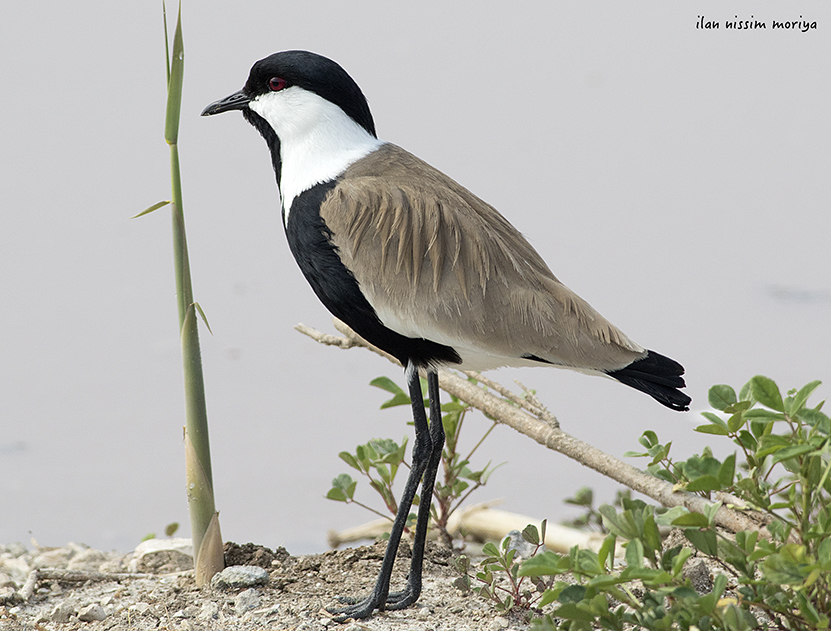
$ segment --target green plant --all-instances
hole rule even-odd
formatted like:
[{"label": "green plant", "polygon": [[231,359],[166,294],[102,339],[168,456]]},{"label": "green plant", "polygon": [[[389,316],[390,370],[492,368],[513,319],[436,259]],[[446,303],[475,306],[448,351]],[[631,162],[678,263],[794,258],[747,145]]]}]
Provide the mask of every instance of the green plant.
[{"label": "green plant", "polygon": [[[619,510],[605,504],[594,511],[592,494],[582,489],[571,502],[587,509],[587,524],[598,517],[609,534],[597,552],[573,548],[566,556],[545,550],[524,561],[519,569],[504,542],[501,551],[491,544],[476,580],[483,584],[478,593],[496,602],[499,611],[532,606],[546,613],[532,623],[536,631],[606,629],[720,629],[739,631],[756,628],[795,629],[828,629],[831,614],[831,447],[828,440],[831,423],[818,404],[809,408],[807,401],[820,382],[813,382],[783,397],[773,380],[757,375],[737,393],[728,386],[713,386],[708,397],[715,411],[703,413],[708,422],[697,430],[732,440],[741,450],[719,461],[710,449],[680,461],[670,457],[671,445],[662,445],[654,432],[645,432],[640,441],[647,451],[636,455],[650,458],[649,472],[679,487],[711,499],[713,495],[755,510],[766,526],[730,534],[714,526],[721,500],[710,503],[700,514],[683,507],[656,507],[621,494]],[[673,527],[688,542],[667,544],[661,539],[660,527]],[[687,573],[706,563],[706,582],[693,585]],[[456,585],[470,586],[469,561],[460,560],[463,577]],[[536,593],[515,588],[523,577],[534,579]],[[618,540],[624,541],[624,564],[615,565]],[[695,555],[699,564],[693,568],[687,562]]]},{"label": "green plant", "polygon": [[[472,408],[451,395],[451,400],[441,406],[443,414],[442,421],[446,436],[446,442],[442,457],[443,476],[435,482],[434,501],[431,511],[433,526],[438,529],[446,541],[450,541],[447,525],[451,515],[473,492],[485,484],[495,469],[490,462],[481,470],[473,471],[469,466],[471,458],[496,425],[495,421],[465,457],[459,452],[459,442],[466,415]],[[345,451],[338,454],[341,459],[368,479],[371,487],[380,495],[389,514],[394,516],[398,506],[393,491],[394,479],[401,465],[410,468],[405,458],[407,442],[405,437],[400,445],[391,439],[374,439],[365,444],[357,446],[353,454]],[[332,487],[327,494],[328,499],[356,504],[368,510],[391,520],[389,516],[355,499],[357,481],[347,474],[341,474],[332,480]],[[381,409],[411,404],[410,397],[397,384],[387,377],[378,377],[369,384],[391,393],[393,397],[382,404]],[[422,379],[422,392],[426,393],[426,381]],[[419,499],[417,495],[413,505],[418,505]]]},{"label": "green plant", "polygon": [[[831,615],[831,502],[829,419],[821,410],[822,403],[808,408],[807,401],[820,382],[813,382],[783,397],[773,380],[757,375],[736,394],[730,386],[718,385],[710,389],[709,400],[717,412],[703,413],[708,422],[697,431],[730,438],[739,448],[742,458],[737,467],[735,453],[720,461],[709,450],[680,462],[670,457],[670,445],[661,445],[654,432],[645,432],[640,441],[648,450],[635,455],[651,458],[648,471],[689,491],[709,497],[714,492],[728,493],[767,515],[768,523],[763,530],[737,532],[734,537],[714,528],[714,516],[721,503],[716,501],[701,515],[680,507],[669,509],[650,506],[638,500],[623,499],[621,512],[607,505],[597,509],[610,532],[599,552],[573,549],[568,556],[545,552],[525,562],[517,575],[553,578],[569,572],[578,583],[557,582],[543,594],[539,605],[554,604],[554,610],[535,622],[535,629],[643,628],[648,629],[689,628],[742,630],[761,627],[783,629],[826,629]],[[682,571],[693,553],[712,563],[713,572],[712,590],[698,594]],[[681,529],[690,546],[663,546],[657,527],[668,526]],[[617,537],[626,538],[625,567],[619,572],[612,568]]]},{"label": "green plant", "polygon": [[[368,478],[370,486],[381,496],[388,511],[394,516],[399,508],[392,489],[399,466],[403,464],[409,468],[404,459],[407,442],[406,436],[399,445],[390,439],[374,439],[363,445],[357,445],[354,455],[344,451],[338,455],[341,459]],[[332,487],[327,494],[328,499],[349,503],[353,503],[382,517],[392,519],[383,513],[353,498],[358,483],[347,474],[341,474],[332,481]],[[373,477],[373,470],[378,477]]]},{"label": "green plant", "polygon": [[185,229],[178,148],[178,139],[184,68],[184,52],[180,5],[173,39],[172,56],[169,44],[166,10],[163,3],[166,54],[167,96],[164,137],[170,151],[172,199],[159,202],[135,216],[142,216],[170,204],[172,209],[176,292],[184,375],[186,414],[185,432],[186,484],[194,551],[196,584],[203,585],[208,584],[213,575],[224,568],[223,548],[214,497],[203,374],[198,335],[197,312],[207,322],[200,306],[194,302]]},{"label": "green plant", "polygon": [[[535,590],[527,588],[526,576],[519,576],[520,565],[516,559],[516,549],[510,547],[511,537],[504,537],[499,546],[489,542],[483,546],[483,552],[486,556],[479,564],[479,570],[472,577],[470,560],[463,554],[456,559],[455,566],[462,576],[455,582],[456,587],[463,590],[473,589],[481,596],[493,602],[498,613],[505,613],[515,609],[528,610],[541,600],[546,589],[550,585],[539,579],[531,579]],[[543,545],[546,529],[546,523],[544,519],[539,530],[534,525],[529,525],[521,532],[523,540],[534,546],[531,558],[535,556]],[[477,587],[472,587],[473,580],[477,582]]]}]

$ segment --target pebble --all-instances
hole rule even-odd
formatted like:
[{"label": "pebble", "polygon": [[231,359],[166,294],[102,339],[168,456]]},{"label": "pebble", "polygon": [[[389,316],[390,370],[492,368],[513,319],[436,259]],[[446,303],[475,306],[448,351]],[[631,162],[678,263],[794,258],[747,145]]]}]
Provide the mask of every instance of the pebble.
[{"label": "pebble", "polygon": [[94,549],[87,549],[71,558],[67,565],[67,569],[71,570],[92,571],[98,571],[101,565],[108,560],[107,556],[102,552]]},{"label": "pebble", "polygon": [[4,605],[12,603],[16,601],[18,602],[21,600],[15,589],[13,585],[6,586],[0,587],[0,605]]},{"label": "pebble", "polygon": [[172,538],[168,539],[148,539],[137,546],[127,566],[129,572],[160,572],[164,573],[184,570],[193,568],[193,553],[192,540],[187,538]]},{"label": "pebble", "polygon": [[94,603],[80,609],[78,613],[78,620],[86,622],[99,621],[103,620],[108,616],[101,605]]},{"label": "pebble", "polygon": [[0,556],[8,555],[13,558],[17,558],[27,553],[27,549],[21,542],[15,542],[10,544],[0,545]]},{"label": "pebble", "polygon": [[701,559],[697,564],[691,561],[689,561],[683,570],[683,577],[690,579],[692,585],[700,595],[706,594],[711,592],[713,588],[713,584],[708,567]]},{"label": "pebble", "polygon": [[197,617],[198,619],[203,620],[213,620],[218,619],[219,615],[219,608],[218,604],[212,601],[207,601],[209,602],[204,603]]},{"label": "pebble", "polygon": [[236,614],[240,617],[247,612],[257,608],[260,604],[260,596],[256,589],[250,588],[237,595],[234,605]]},{"label": "pebble", "polygon": [[75,615],[75,610],[73,606],[65,602],[57,605],[53,610],[50,616],[51,621],[53,622],[62,624],[68,622],[71,616]]},{"label": "pebble", "polygon": [[55,568],[65,568],[71,558],[75,555],[75,551],[68,547],[47,550],[42,552],[35,557],[32,562],[32,567],[37,569],[46,567]]},{"label": "pebble", "polygon": [[150,610],[151,606],[149,603],[143,602],[138,602],[129,606],[129,610],[132,611],[138,612],[139,614],[143,614]]},{"label": "pebble", "polygon": [[2,555],[0,558],[0,571],[9,576],[10,578],[21,586],[25,581],[31,569],[29,565],[23,557],[15,557]]},{"label": "pebble", "polygon": [[500,616],[494,619],[488,626],[488,631],[500,631],[509,627],[511,623],[505,618]]},{"label": "pebble", "polygon": [[226,590],[252,587],[258,585],[264,585],[268,583],[269,577],[268,572],[263,568],[255,566],[230,566],[214,576],[211,581],[211,587],[216,590]]}]

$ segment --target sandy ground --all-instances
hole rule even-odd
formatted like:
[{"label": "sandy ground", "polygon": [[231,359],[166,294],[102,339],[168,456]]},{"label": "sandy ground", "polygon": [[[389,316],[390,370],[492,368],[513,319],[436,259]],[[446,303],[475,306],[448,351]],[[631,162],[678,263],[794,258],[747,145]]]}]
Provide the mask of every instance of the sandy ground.
[{"label": "sandy ground", "polygon": [[[123,631],[148,629],[253,631],[263,629],[317,631],[324,629],[434,631],[498,631],[502,629],[527,629],[529,625],[520,615],[498,615],[490,604],[475,594],[462,592],[453,585],[458,576],[449,551],[435,544],[429,544],[425,560],[424,587],[420,600],[407,610],[377,613],[371,619],[337,624],[324,609],[337,606],[336,595],[367,595],[373,585],[386,544],[380,542],[370,546],[340,550],[317,555],[292,557],[283,549],[272,551],[260,546],[226,544],[226,565],[261,566],[263,584],[225,589],[196,588],[191,570],[192,560],[180,552],[155,553],[137,559],[135,554],[105,553],[72,543],[62,548],[28,550],[19,544],[0,546],[0,629],[6,631],[74,629]],[[404,582],[409,550],[404,543],[393,577],[393,589]],[[32,570],[38,571],[36,584],[32,582]]]}]

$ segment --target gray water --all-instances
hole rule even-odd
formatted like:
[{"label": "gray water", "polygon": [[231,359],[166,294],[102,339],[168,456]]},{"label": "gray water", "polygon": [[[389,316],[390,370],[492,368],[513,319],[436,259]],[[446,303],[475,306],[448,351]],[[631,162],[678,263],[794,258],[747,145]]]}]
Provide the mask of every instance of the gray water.
[{"label": "gray water", "polygon": [[[380,2],[279,4],[202,2],[185,6],[186,81],[180,142],[188,235],[196,294],[214,330],[202,335],[217,503],[225,539],[286,546],[295,553],[323,550],[326,531],[371,520],[373,515],[323,499],[332,478],[348,469],[336,454],[376,436],[400,439],[411,434],[406,408],[379,411],[386,394],[367,385],[380,374],[404,381],[396,368],[365,351],[324,348],[292,330],[299,321],[331,332],[329,317],[305,284],[284,243],[274,179],[264,142],[238,115],[199,119],[203,106],[240,88],[253,61],[279,49],[308,48],[335,58],[354,76],[370,99],[380,136],[412,150],[493,204],[526,234],[560,278],[634,339],[685,364],[694,410],[681,416],[612,381],[552,370],[499,371],[489,375],[509,385],[516,377],[534,389],[567,431],[616,455],[638,447],[639,432],[652,428],[683,457],[713,441],[693,432],[712,383],[739,385],[761,372],[786,389],[829,376],[831,298],[828,257],[831,127],[829,123],[829,6],[817,3],[804,9],[817,31],[696,31],[697,15],[724,22],[744,7],[666,3],[557,5],[507,10],[501,3],[392,7]],[[3,80],[0,188],[0,542],[36,540],[45,546],[79,541],[101,548],[130,549],[146,534],[177,520],[188,535],[183,465],[183,403],[168,211],[133,220],[129,217],[169,195],[168,152],[162,137],[165,95],[161,19],[156,4],[83,2],[44,8],[21,2],[7,8],[0,29]],[[583,484],[595,487],[603,501],[612,500],[615,484],[501,426],[479,450],[479,464],[506,462],[472,500],[505,499],[505,509],[555,521],[575,513],[561,502]],[[757,9],[758,20],[797,19],[786,2]],[[469,420],[470,446],[489,425],[480,415]],[[372,501],[365,484],[358,497]]]}]

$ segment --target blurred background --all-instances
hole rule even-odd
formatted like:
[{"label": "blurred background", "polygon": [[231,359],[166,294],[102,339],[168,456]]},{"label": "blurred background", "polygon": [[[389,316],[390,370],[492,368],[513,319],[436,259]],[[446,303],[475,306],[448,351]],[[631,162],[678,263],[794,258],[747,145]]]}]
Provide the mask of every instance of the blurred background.
[{"label": "blurred background", "polygon": [[[399,370],[367,351],[324,348],[293,330],[298,321],[331,332],[330,318],[306,285],[285,244],[273,172],[264,141],[238,114],[200,119],[202,107],[241,88],[254,61],[281,49],[307,48],[337,60],[359,83],[370,102],[380,137],[400,145],[436,166],[498,208],[538,249],[557,276],[639,343],[681,361],[685,365],[694,410],[678,415],[619,383],[556,370],[502,370],[488,375],[508,385],[516,378],[534,389],[567,431],[617,456],[636,448],[641,431],[652,428],[684,458],[713,440],[693,432],[715,382],[739,387],[756,373],[772,377],[783,390],[825,379],[813,402],[828,396],[831,306],[828,241],[831,232],[830,5],[821,1],[775,2],[500,3],[494,2],[203,2],[184,5],[185,77],[180,143],[186,218],[195,292],[214,330],[202,335],[216,496],[224,539],[286,547],[295,554],[324,550],[326,530],[361,524],[373,515],[324,499],[332,478],[349,469],[336,455],[372,438],[411,436],[408,408],[379,411],[388,394],[367,385],[379,374],[404,382]],[[4,8],[0,31],[3,97],[0,101],[0,541],[62,545],[68,541],[128,551],[145,535],[177,520],[188,537],[182,436],[183,400],[168,208],[135,220],[129,217],[169,195],[168,149],[164,142],[165,62],[161,2],[13,4]],[[617,485],[505,427],[497,427],[472,464],[505,463],[472,501],[505,498],[504,508],[556,522],[575,513],[561,501],[585,484],[610,502]],[[770,30],[773,19],[817,21],[816,30]],[[751,17],[768,23],[767,30],[726,30],[725,21]],[[471,446],[490,423],[473,415],[466,429]],[[719,31],[695,28],[701,16],[721,23]],[[373,493],[361,482],[357,497],[371,502]]]}]

